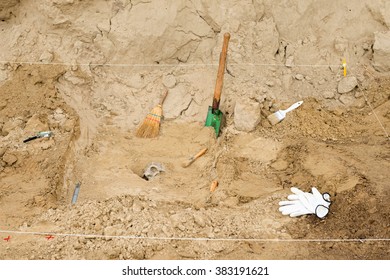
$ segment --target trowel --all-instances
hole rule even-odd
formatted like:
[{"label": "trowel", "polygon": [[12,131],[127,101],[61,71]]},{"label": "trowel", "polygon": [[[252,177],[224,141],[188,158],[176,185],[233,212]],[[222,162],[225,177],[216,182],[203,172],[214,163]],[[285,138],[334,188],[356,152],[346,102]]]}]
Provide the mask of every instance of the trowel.
[{"label": "trowel", "polygon": [[223,82],[224,73],[226,66],[226,61],[228,45],[230,37],[230,33],[225,33],[224,36],[222,51],[220,55],[218,72],[217,77],[214,94],[212,106],[209,106],[205,124],[205,126],[209,126],[214,127],[217,138],[219,135],[223,114],[219,109],[219,106],[222,88]]},{"label": "trowel", "polygon": [[34,136],[30,137],[22,141],[25,143],[26,143],[33,140],[40,138],[51,138],[49,137],[53,136],[53,132],[49,131],[41,131],[43,132],[39,132]]}]

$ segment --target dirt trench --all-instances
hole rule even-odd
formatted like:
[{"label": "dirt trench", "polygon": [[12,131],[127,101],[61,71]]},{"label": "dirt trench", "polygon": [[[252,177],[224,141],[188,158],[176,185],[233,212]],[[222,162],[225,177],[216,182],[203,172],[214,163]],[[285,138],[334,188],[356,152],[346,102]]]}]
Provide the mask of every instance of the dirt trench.
[{"label": "dirt trench", "polygon": [[[47,232],[59,234],[50,242],[40,235],[12,235],[12,242],[3,243],[0,252],[2,259],[259,259],[388,259],[389,249],[386,241],[369,241],[373,239],[387,238],[389,222],[388,177],[389,142],[379,128],[374,113],[386,127],[389,122],[390,103],[386,94],[377,100],[377,91],[390,86],[387,79],[375,84],[364,94],[375,109],[349,110],[340,115],[331,111],[313,98],[304,99],[305,105],[277,126],[261,125],[252,133],[242,133],[227,125],[217,140],[212,129],[196,122],[163,121],[160,134],[156,139],[137,139],[132,131],[113,126],[111,118],[101,118],[94,134],[81,134],[79,111],[67,104],[58,85],[64,72],[61,68],[36,68],[21,66],[16,69],[13,79],[2,87],[4,106],[2,111],[3,125],[1,191],[2,229],[26,232]],[[294,219],[282,216],[277,210],[278,201],[285,199],[291,186],[297,186],[306,191],[316,185],[320,191],[328,191],[332,198],[331,213],[324,221],[311,216]],[[166,169],[151,181],[145,181],[142,176],[145,166],[151,162],[161,162]],[[333,242],[303,243],[267,242],[263,239],[290,239],[363,240],[360,242]],[[22,140],[38,130],[53,130],[54,136],[49,139],[39,139],[24,144]],[[207,153],[186,169],[181,164],[203,147],[208,147]],[[70,204],[76,182],[82,183],[76,205]],[[211,180],[219,180],[219,186],[213,194],[209,192]],[[80,234],[86,236],[73,237],[60,234]],[[114,236],[138,237],[127,239]]]}]

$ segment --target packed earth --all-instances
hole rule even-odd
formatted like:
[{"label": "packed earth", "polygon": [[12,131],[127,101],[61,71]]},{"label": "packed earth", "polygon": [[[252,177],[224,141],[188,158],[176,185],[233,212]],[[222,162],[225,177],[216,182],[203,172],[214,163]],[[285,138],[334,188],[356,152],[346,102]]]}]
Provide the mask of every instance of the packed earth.
[{"label": "packed earth", "polygon": [[[390,259],[390,2],[385,0],[296,0],[162,0],[9,0],[0,2],[0,259],[258,259]],[[308,192],[315,186],[321,193],[328,192],[331,198],[330,212],[323,220],[311,214],[293,218],[281,214],[278,203],[291,194],[291,186]],[[230,35],[220,106],[225,118],[219,138],[212,127],[205,126],[208,108],[212,103],[224,33]],[[156,106],[165,90],[169,92],[162,106],[164,115],[156,138],[138,138],[136,132],[149,112]],[[272,126],[267,117],[299,101],[304,101],[300,107],[288,113],[281,122]],[[143,177],[146,168],[151,162],[163,168],[148,180]],[[186,168],[182,164],[205,147],[208,151]],[[41,131],[51,131],[51,136],[24,141]],[[216,190],[210,191],[212,181],[219,181]],[[80,186],[78,196],[74,196],[76,184]]]}]

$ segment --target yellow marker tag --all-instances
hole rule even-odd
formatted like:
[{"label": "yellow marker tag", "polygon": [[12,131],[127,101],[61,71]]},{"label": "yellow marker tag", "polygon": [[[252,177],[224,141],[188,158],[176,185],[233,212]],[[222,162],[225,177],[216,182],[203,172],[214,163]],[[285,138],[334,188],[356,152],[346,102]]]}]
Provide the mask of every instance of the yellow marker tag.
[{"label": "yellow marker tag", "polygon": [[342,63],[344,72],[344,76],[345,78],[347,73],[346,64],[346,59],[343,59],[343,65]]}]

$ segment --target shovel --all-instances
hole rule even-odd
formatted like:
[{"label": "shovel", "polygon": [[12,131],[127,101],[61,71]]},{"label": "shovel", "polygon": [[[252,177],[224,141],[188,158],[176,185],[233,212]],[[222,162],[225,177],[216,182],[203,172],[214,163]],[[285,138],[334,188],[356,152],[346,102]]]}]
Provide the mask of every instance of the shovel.
[{"label": "shovel", "polygon": [[224,73],[226,64],[226,60],[228,45],[230,37],[230,33],[225,33],[224,36],[222,51],[220,55],[218,72],[217,77],[214,94],[212,106],[209,106],[205,124],[205,126],[209,126],[214,127],[216,133],[216,137],[220,136],[219,135],[220,129],[223,116],[222,112],[219,110],[219,106],[222,88],[223,82]]}]

